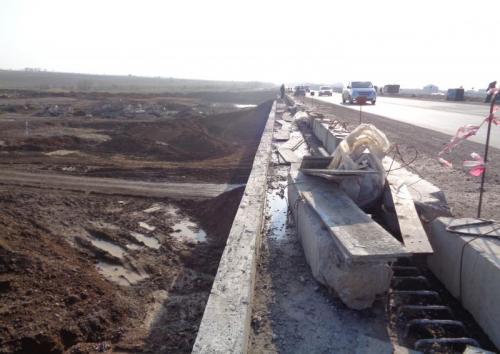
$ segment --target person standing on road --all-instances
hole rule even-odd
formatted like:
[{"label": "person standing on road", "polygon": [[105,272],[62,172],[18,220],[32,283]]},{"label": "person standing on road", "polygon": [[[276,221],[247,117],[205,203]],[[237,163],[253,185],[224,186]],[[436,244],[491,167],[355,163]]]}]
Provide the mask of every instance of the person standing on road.
[{"label": "person standing on road", "polygon": [[493,94],[492,90],[496,88],[497,81],[492,81],[494,82],[489,83],[487,90],[487,94],[486,96],[485,103],[489,103]]},{"label": "person standing on road", "polygon": [[285,86],[283,83],[280,88],[281,98],[282,99],[284,99],[285,95]]}]

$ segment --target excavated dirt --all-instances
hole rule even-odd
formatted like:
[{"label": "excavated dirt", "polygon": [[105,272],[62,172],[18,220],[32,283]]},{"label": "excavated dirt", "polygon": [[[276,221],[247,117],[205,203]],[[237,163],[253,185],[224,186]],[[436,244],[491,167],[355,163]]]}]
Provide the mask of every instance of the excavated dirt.
[{"label": "excavated dirt", "polygon": [[229,105],[210,104],[200,99],[181,97],[138,97],[134,96],[89,94],[80,98],[81,94],[75,97],[31,97],[0,98],[0,165],[26,170],[48,170],[62,173],[106,177],[117,177],[155,181],[173,181],[196,180],[237,183],[245,182],[270,106],[269,101],[253,108],[239,109],[232,105],[232,112],[227,112]]},{"label": "excavated dirt", "polygon": [[[0,353],[92,353],[96,352],[149,353],[190,353],[224,246],[243,191],[241,187],[209,200],[199,201],[105,195],[41,189],[0,184]],[[272,102],[264,103],[254,108],[228,111],[228,106],[215,109],[204,100],[191,97],[151,97],[142,95],[66,94],[39,97],[23,92],[0,97],[0,168],[88,176],[116,177],[149,181],[245,182]]]},{"label": "excavated dirt", "polygon": [[[2,188],[0,192],[0,225],[2,232],[0,243],[0,296],[1,300],[0,333],[0,352],[32,353],[93,352],[103,348],[136,352],[189,352],[193,343],[229,229],[242,193],[242,188],[205,202],[154,200],[143,198],[126,198],[68,193],[45,193],[34,189],[21,191]],[[206,239],[198,239],[199,233],[206,233]],[[218,221],[217,225],[212,224],[215,217]]]}]

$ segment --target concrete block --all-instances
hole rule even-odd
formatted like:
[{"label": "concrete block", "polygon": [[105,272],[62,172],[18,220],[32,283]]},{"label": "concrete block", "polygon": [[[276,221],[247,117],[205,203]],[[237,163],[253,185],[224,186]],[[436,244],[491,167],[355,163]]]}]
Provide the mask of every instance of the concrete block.
[{"label": "concrete block", "polygon": [[337,247],[333,239],[323,225],[319,217],[305,201],[300,198],[297,186],[289,175],[288,197],[301,243],[303,247],[305,256],[315,279],[321,283],[333,289],[347,306],[354,309],[362,309],[370,307],[378,294],[382,294],[389,288],[392,272],[389,266],[383,262],[378,262],[347,264],[344,260],[341,252]]},{"label": "concrete block", "polygon": [[440,216],[451,216],[450,210],[446,200],[445,194],[436,186],[426,180],[404,168],[399,163],[387,155],[382,162],[385,169],[390,171],[387,176],[388,180],[393,181],[397,186],[400,182],[406,184],[409,188],[410,193],[415,203],[415,206],[420,216],[425,222],[429,222]]},{"label": "concrete block", "polygon": [[[440,216],[451,216],[450,211],[444,193],[436,186],[417,175],[404,168],[390,157],[386,156],[383,160],[383,165],[386,170],[392,169],[387,178],[401,181],[408,185],[418,213],[424,222],[429,222]],[[328,124],[324,123],[320,119],[315,119],[312,124],[313,128],[313,132],[317,139],[321,141],[325,149],[329,154],[333,153],[340,142],[343,138],[344,134],[337,134],[328,129]]]},{"label": "concrete block", "polygon": [[[476,238],[472,236],[464,236],[446,231],[446,226],[451,222],[452,218],[441,217],[432,221],[430,230],[431,234],[430,239],[435,254],[428,258],[428,266],[450,292],[454,296],[460,300],[462,304],[471,314],[497,347],[500,347],[500,239],[494,238]],[[459,271],[462,263],[462,272]]]},{"label": "concrete block", "polygon": [[250,331],[252,305],[256,268],[262,228],[266,194],[267,171],[271,155],[271,146],[276,106],[275,102],[268,118],[246,187],[230,231],[228,238],[211,291],[199,329],[192,353],[246,353],[248,348],[248,342]]}]

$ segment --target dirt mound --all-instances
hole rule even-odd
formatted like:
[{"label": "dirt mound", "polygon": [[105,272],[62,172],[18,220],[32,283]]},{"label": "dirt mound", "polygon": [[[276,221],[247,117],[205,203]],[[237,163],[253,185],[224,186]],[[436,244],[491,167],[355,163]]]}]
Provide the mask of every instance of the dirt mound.
[{"label": "dirt mound", "polygon": [[14,142],[11,143],[12,145],[3,148],[7,151],[34,151],[43,152],[57,150],[76,150],[83,144],[88,142],[75,136],[60,135],[62,136],[43,137],[39,136],[32,137],[19,141],[18,143]]},{"label": "dirt mound", "polygon": [[[190,352],[192,347],[231,224],[243,191],[242,187],[205,202],[184,201],[174,204],[168,200],[90,195],[55,191],[48,193],[34,189],[0,188],[0,228],[3,232],[0,239],[0,353],[87,353],[108,349],[131,352]],[[182,220],[196,222],[206,234],[207,242],[183,241],[176,230]],[[117,278],[112,274],[126,268],[128,273]],[[126,277],[130,275],[145,275],[137,280]],[[108,266],[104,272],[98,268]]]},{"label": "dirt mound", "polygon": [[207,128],[208,132],[228,141],[236,142],[259,141],[273,103],[272,101],[268,101],[252,109],[235,112],[221,114],[209,117],[202,120],[202,124]]},{"label": "dirt mound", "polygon": [[[199,202],[200,206],[192,210],[193,215],[196,215],[204,229],[208,231],[212,236],[212,240],[219,245],[225,245],[231,227],[245,188],[244,185],[231,191],[224,193],[217,197],[207,201]],[[222,215],[226,216],[223,218],[219,217]]]},{"label": "dirt mound", "polygon": [[119,134],[113,136],[111,140],[96,146],[95,150],[102,153],[117,153],[141,157],[172,161],[200,160],[220,157],[232,153],[235,148],[233,144],[222,141],[216,136],[208,134],[204,127],[193,119],[176,119],[162,122],[153,122],[146,124],[137,123],[123,124],[118,128]]},{"label": "dirt mound", "polygon": [[124,122],[119,125],[115,125],[116,134],[112,139],[97,146],[96,151],[104,153],[119,153],[148,158],[154,157],[165,161],[186,161],[210,159],[218,158],[229,155],[242,148],[245,144],[254,143],[248,147],[249,151],[255,151],[267,118],[272,102],[267,102],[254,109],[233,112],[219,115],[209,116],[205,118],[186,118],[155,122]]},{"label": "dirt mound", "polygon": [[[68,246],[59,236],[52,233],[32,219],[27,218],[24,213],[10,208],[0,216],[0,226],[3,232],[0,242],[0,274],[2,313],[0,324],[0,353],[61,353],[67,348],[78,342],[97,342],[120,338],[120,324],[125,322],[129,311],[134,307],[124,298],[117,296],[112,290],[112,285],[97,274],[91,261],[85,259],[74,249]],[[2,197],[2,204],[9,203],[9,199],[20,197],[12,194]]]}]

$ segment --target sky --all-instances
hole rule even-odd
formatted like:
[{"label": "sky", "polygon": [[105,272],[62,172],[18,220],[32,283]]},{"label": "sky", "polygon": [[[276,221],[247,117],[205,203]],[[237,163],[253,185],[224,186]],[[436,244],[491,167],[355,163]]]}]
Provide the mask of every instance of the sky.
[{"label": "sky", "polygon": [[421,0],[417,1],[315,0],[306,1],[256,0],[139,0],[0,0],[0,69],[17,69],[35,67],[55,71],[102,74],[152,76],[242,81],[335,83],[368,79],[379,85],[396,83],[408,88],[417,88],[432,83],[441,87],[485,88],[490,81],[500,80],[500,1]]}]

